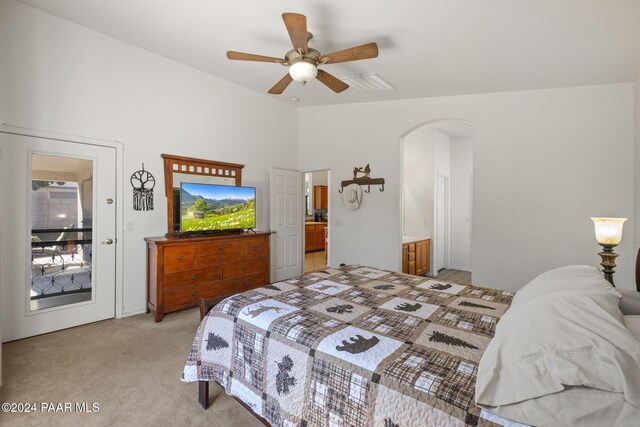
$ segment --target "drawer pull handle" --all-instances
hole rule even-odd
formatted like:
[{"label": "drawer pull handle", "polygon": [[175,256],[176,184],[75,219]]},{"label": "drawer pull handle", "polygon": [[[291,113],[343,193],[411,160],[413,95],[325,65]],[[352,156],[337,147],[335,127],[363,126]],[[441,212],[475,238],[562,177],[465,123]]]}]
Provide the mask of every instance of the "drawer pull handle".
[{"label": "drawer pull handle", "polygon": [[191,292],[192,296],[196,296],[197,294],[197,290],[195,290]]},{"label": "drawer pull handle", "polygon": [[193,274],[191,278],[193,279],[191,280],[196,280],[198,276],[196,275],[198,274]]},{"label": "drawer pull handle", "polygon": [[221,256],[220,259],[221,263],[224,259],[224,256]]},{"label": "drawer pull handle", "polygon": [[254,252],[258,251],[257,250],[257,246],[254,246],[253,249]]},{"label": "drawer pull handle", "polygon": [[219,247],[220,250],[223,250],[224,248],[224,244],[221,244]]},{"label": "drawer pull handle", "polygon": [[243,279],[243,285],[247,285],[248,283],[247,279]]},{"label": "drawer pull handle", "polygon": [[184,258],[184,256],[182,255],[178,255],[177,258],[177,260],[182,261]]},{"label": "drawer pull handle", "polygon": [[242,265],[242,270],[246,272],[246,271],[248,267],[249,266],[245,265],[243,267]]}]

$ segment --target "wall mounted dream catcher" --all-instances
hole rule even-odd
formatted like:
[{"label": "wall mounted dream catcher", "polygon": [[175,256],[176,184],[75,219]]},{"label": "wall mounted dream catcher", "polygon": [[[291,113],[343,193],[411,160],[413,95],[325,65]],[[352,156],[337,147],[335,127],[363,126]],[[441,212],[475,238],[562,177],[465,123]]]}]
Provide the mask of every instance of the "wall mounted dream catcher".
[{"label": "wall mounted dream catcher", "polygon": [[154,210],[153,199],[153,190],[155,186],[155,179],[153,175],[144,169],[144,162],[142,165],[142,169],[133,173],[130,179],[131,184],[133,188],[133,204],[134,210],[141,211]]}]

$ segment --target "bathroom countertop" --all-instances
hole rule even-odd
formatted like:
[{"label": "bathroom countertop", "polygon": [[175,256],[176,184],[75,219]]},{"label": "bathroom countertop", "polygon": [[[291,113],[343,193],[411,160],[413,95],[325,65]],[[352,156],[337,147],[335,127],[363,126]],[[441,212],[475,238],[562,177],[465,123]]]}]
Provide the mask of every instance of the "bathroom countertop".
[{"label": "bathroom countertop", "polygon": [[402,239],[402,244],[406,244],[424,240],[430,239],[430,235],[423,235],[421,236],[417,235],[413,235],[411,236],[403,236]]}]

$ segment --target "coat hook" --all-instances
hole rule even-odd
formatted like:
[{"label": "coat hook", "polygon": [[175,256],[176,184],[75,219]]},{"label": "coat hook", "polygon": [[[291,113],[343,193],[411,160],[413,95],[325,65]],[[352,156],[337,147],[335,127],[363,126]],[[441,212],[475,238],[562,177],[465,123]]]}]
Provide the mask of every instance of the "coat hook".
[{"label": "coat hook", "polygon": [[341,189],[337,191],[339,192],[337,193],[341,193],[339,194],[343,193],[343,188],[345,188],[341,186]]},{"label": "coat hook", "polygon": [[381,188],[378,190],[381,192],[385,191],[384,190],[384,184],[381,184]]},{"label": "coat hook", "polygon": [[367,185],[368,189],[363,191],[366,193],[370,193],[370,185]]}]

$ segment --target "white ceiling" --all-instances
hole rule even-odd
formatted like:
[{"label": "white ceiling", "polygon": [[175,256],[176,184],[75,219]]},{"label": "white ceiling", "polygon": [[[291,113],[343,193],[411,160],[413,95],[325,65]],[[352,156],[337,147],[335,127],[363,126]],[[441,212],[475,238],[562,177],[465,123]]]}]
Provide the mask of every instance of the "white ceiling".
[{"label": "white ceiling", "polygon": [[[584,85],[633,81],[640,71],[640,0],[433,0],[268,1],[262,0],[225,1],[195,0],[22,0],[27,4],[134,45],[191,66],[248,88],[293,104],[291,97],[300,98],[299,106],[334,104]],[[295,82],[281,95],[268,95],[266,91],[286,73],[286,68],[276,64],[226,60],[225,52],[229,50],[282,57],[291,47],[281,16],[282,12],[297,12],[307,15],[309,31],[315,35],[309,46],[326,53],[373,41],[378,43],[381,52],[377,59],[326,66],[325,70],[339,77],[375,72],[395,86],[396,90],[377,93],[361,93],[352,88],[337,95],[315,80],[305,87]]]}]

